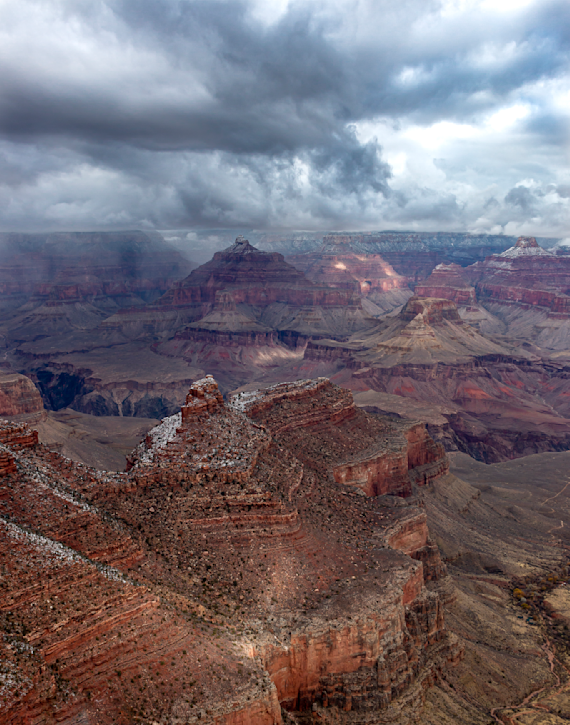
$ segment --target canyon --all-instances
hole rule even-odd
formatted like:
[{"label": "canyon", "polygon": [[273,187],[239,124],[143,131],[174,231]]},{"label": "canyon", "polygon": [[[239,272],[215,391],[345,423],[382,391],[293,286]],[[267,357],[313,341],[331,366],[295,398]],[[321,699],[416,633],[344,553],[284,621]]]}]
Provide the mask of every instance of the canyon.
[{"label": "canyon", "polygon": [[532,347],[542,355],[557,359],[564,359],[568,350],[570,309],[570,260],[568,256],[543,249],[534,237],[521,237],[514,246],[497,255],[491,255],[484,260],[463,268],[456,265],[438,265],[426,281],[415,289],[417,294],[452,299],[460,306],[462,317],[482,330],[503,336],[528,347]]},{"label": "canyon", "polygon": [[[353,336],[346,342],[319,340],[308,343],[302,368],[306,373],[326,375],[335,381],[358,392],[367,409],[385,413],[392,412],[407,417],[422,416],[417,406],[430,407],[428,415],[431,434],[446,445],[447,450],[461,450],[487,463],[546,450],[567,450],[570,440],[568,409],[568,368],[563,362],[546,360],[504,339],[494,341],[463,321],[454,302],[444,299],[412,297],[397,317],[386,318],[380,331],[367,335]],[[403,398],[416,405],[399,404],[398,398]]]},{"label": "canyon", "polygon": [[158,418],[174,413],[180,406],[190,382],[203,375],[206,368],[217,375],[226,391],[263,376],[266,371],[282,367],[300,360],[308,338],[315,336],[345,337],[356,331],[376,327],[376,319],[364,309],[360,295],[350,289],[340,289],[312,282],[277,254],[259,251],[241,237],[235,243],[183,279],[173,284],[167,292],[149,304],[121,308],[73,329],[46,328],[43,335],[24,338],[22,316],[17,315],[5,323],[6,357],[13,368],[25,373],[38,385],[47,407],[56,411],[67,406],[87,414],[149,417]]},{"label": "canyon", "polygon": [[[46,408],[54,413],[71,408],[79,413],[104,417],[137,417],[152,422],[179,410],[190,383],[208,372],[215,375],[224,394],[252,383],[268,384],[321,374],[354,391],[371,409],[413,418],[419,416],[430,424],[430,432],[450,450],[461,450],[487,462],[548,450],[565,450],[569,443],[567,370],[569,257],[542,248],[534,238],[508,239],[464,239],[334,234],[326,235],[317,250],[284,258],[279,252],[260,251],[242,237],[148,303],[103,310],[82,329],[44,328],[44,334],[24,338],[21,313],[4,322],[6,372],[26,374],[39,388]],[[439,254],[448,242],[446,261],[467,252],[478,260],[464,267],[450,260],[421,273],[413,268],[418,244],[426,254]],[[395,244],[409,259],[407,270],[388,261]],[[481,259],[483,252],[503,250]]]},{"label": "canyon", "polygon": [[[351,393],[322,377],[238,392],[224,400],[212,376],[193,383],[180,412],[151,429],[129,457],[129,471],[113,474],[76,463],[38,442],[38,435],[24,423],[0,424],[0,619],[3,631],[0,706],[2,722],[124,723],[143,722],[272,725],[283,723],[442,724],[462,722],[486,725],[491,709],[504,724],[513,710],[555,714],[563,704],[568,681],[561,664],[570,650],[568,635],[537,598],[525,622],[518,592],[552,591],[568,578],[565,521],[570,525],[570,498],[560,474],[567,469],[567,453],[546,453],[488,467],[459,452],[449,457],[421,423],[370,414],[355,405]],[[549,664],[546,642],[556,642],[554,670]]]},{"label": "canyon", "polygon": [[[565,310],[566,293],[570,287],[570,257],[541,248],[534,238],[523,238],[505,249],[512,239],[490,238],[476,250],[474,239],[404,237],[329,234],[316,251],[284,257],[276,252],[260,251],[242,237],[149,302],[102,311],[101,303],[87,327],[73,329],[46,326],[42,335],[29,335],[21,314],[5,320],[4,328],[6,373],[23,373],[35,383],[49,412],[72,409],[84,415],[146,419],[149,423],[175,413],[183,403],[188,385],[208,372],[216,376],[224,394],[252,383],[268,384],[322,374],[349,388],[372,409],[406,417],[424,417],[432,434],[450,450],[461,450],[487,462],[548,450],[564,450],[569,444],[567,369],[568,316]],[[432,255],[448,248],[447,259],[460,259],[465,250],[478,260],[464,267],[446,260],[424,274],[413,269],[419,248]],[[397,247],[409,258],[408,270],[392,265],[389,254]],[[484,252],[503,250],[481,259]],[[446,309],[440,299],[455,303]],[[86,297],[73,304],[88,304]]]},{"label": "canyon", "polygon": [[568,345],[569,256],[532,238],[402,233],[254,235],[255,247],[241,236],[198,269],[151,233],[0,236],[2,293],[0,423],[0,720],[10,723],[150,723],[389,725],[473,723],[558,722],[566,707],[570,645],[565,610],[570,499],[566,481],[570,432]]},{"label": "canyon", "polygon": [[[443,447],[432,442],[422,425],[410,426],[371,416],[355,406],[349,393],[322,379],[283,384],[223,400],[212,377],[193,383],[181,412],[152,429],[130,457],[128,473],[108,474],[74,462],[43,446],[25,424],[4,423],[0,428],[3,474],[0,485],[3,644],[4,654],[0,707],[4,723],[55,718],[60,722],[117,723],[166,718],[167,722],[280,723],[291,717],[317,714],[322,722],[408,722],[418,716],[428,688],[462,656],[458,640],[446,631],[438,588],[448,576],[428,531],[416,491],[449,474]],[[300,429],[307,444],[299,448]]]}]

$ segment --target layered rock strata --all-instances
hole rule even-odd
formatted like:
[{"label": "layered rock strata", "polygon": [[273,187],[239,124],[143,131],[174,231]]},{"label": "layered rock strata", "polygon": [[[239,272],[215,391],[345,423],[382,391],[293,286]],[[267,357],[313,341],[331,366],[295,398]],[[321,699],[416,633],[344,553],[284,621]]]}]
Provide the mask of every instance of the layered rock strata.
[{"label": "layered rock strata", "polygon": [[133,311],[119,315],[105,322],[105,326],[117,326],[127,335],[147,333],[152,325],[152,332],[161,334],[168,329],[172,334],[179,330],[183,321],[198,330],[222,331],[233,330],[253,331],[268,330],[293,330],[307,335],[324,333],[343,336],[357,329],[374,327],[374,320],[363,310],[359,297],[351,290],[342,290],[315,284],[283,259],[283,255],[259,251],[241,236],[232,246],[221,252],[215,253],[213,259],[192,272],[188,277],[175,285],[159,300],[157,306],[140,313]]},{"label": "layered rock strata", "polygon": [[28,377],[15,373],[0,373],[0,418],[6,418],[14,421],[18,420],[35,423],[46,419],[46,414],[40,392]]},{"label": "layered rock strata", "polygon": [[453,265],[438,265],[426,281],[416,287],[416,294],[446,298],[454,301],[462,307],[461,314],[467,320],[473,320],[483,330],[493,333],[506,334],[514,340],[524,340],[535,344],[547,354],[552,350],[563,352],[567,350],[570,331],[570,258],[558,256],[540,246],[534,237],[520,237],[514,245],[500,254],[492,255],[483,260],[464,268]]},{"label": "layered rock strata", "polygon": [[387,312],[404,303],[411,294],[407,279],[396,272],[392,266],[379,254],[356,254],[348,244],[326,242],[318,253],[287,256],[287,261],[302,272],[311,280],[317,284],[325,284],[332,287],[354,291],[377,306],[379,315]]},{"label": "layered rock strata", "polygon": [[[439,595],[424,584],[446,573],[427,533],[425,514],[411,495],[414,478],[423,482],[426,465],[434,478],[446,470],[445,456],[416,426],[396,426],[356,409],[349,395],[326,380],[306,381],[235,396],[225,405],[211,376],[193,385],[181,413],[163,421],[132,454],[129,473],[109,475],[75,464],[33,442],[25,449],[3,444],[17,466],[0,480],[0,552],[7,572],[4,629],[11,641],[9,698],[0,704],[5,722],[24,723],[29,717],[100,723],[160,720],[225,724],[275,725],[284,721],[282,709],[328,723],[406,723],[418,717],[426,690],[461,653],[445,630]],[[336,481],[335,471],[360,452],[379,461],[392,453],[391,437],[400,437],[401,465],[392,481],[385,474],[385,496],[369,496],[355,486]],[[22,440],[22,433],[7,424],[3,440]]]},{"label": "layered rock strata", "polygon": [[[414,297],[410,299],[398,316],[384,321],[379,331],[369,335],[355,335],[346,342],[327,340],[311,341],[304,352],[303,369],[312,374],[327,374],[346,387],[361,391],[371,390],[389,396],[399,396],[418,404],[435,406],[442,411],[440,422],[429,430],[445,443],[449,450],[462,450],[487,463],[549,450],[566,450],[570,444],[570,411],[567,404],[568,370],[564,362],[546,361],[520,347],[496,342],[465,323],[452,300]],[[405,402],[400,409],[391,402],[389,410],[407,418]]]},{"label": "layered rock strata", "polygon": [[455,264],[439,264],[435,268],[428,279],[414,288],[415,294],[420,297],[439,298],[452,300],[457,306],[476,304],[475,288],[470,285],[467,280],[463,268]]}]

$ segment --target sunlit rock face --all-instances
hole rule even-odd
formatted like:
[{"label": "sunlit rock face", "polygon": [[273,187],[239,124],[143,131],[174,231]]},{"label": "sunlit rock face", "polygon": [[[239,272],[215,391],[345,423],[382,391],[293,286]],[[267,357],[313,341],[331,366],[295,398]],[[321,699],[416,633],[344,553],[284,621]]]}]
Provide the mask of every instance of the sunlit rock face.
[{"label": "sunlit rock face", "polygon": [[[379,314],[387,312],[404,303],[411,294],[407,279],[396,272],[392,266],[379,254],[366,254],[354,252],[349,244],[338,240],[328,241],[325,237],[325,242],[319,252],[288,256],[287,261],[306,275],[313,282],[341,289],[352,290],[377,306]],[[369,304],[368,309],[375,310]]]},{"label": "sunlit rock face", "polygon": [[10,672],[0,702],[0,720],[15,723],[54,718],[93,724],[129,723],[136,719],[228,725],[277,725],[286,721],[286,711],[336,725],[373,717],[394,725],[420,717],[425,692],[461,654],[454,638],[446,633],[437,585],[447,574],[427,530],[425,513],[415,498],[416,485],[445,478],[447,462],[441,447],[431,441],[423,426],[403,424],[368,415],[354,406],[351,395],[324,379],[300,381],[235,395],[225,403],[213,378],[209,376],[193,384],[181,412],[155,427],[132,454],[128,474],[108,474],[72,462],[40,445],[25,426],[0,425],[0,560],[5,576],[0,621],[4,630],[3,659]]}]

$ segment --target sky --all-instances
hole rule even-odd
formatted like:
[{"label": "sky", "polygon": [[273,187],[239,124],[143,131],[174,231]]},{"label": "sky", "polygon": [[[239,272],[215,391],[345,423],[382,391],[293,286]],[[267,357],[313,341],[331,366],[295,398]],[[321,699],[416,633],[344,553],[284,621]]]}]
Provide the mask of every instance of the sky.
[{"label": "sky", "polygon": [[570,2],[566,0],[0,0],[0,231],[233,228],[331,230],[374,230],[389,229],[570,236]]}]

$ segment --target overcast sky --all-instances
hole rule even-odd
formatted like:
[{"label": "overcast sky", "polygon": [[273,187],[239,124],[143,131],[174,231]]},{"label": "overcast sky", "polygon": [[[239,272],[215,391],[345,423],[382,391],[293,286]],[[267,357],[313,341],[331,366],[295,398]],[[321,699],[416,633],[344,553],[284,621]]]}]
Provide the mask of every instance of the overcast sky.
[{"label": "overcast sky", "polygon": [[0,230],[237,227],[268,229],[417,229],[570,236],[570,1],[564,0],[80,0],[0,0]]}]

